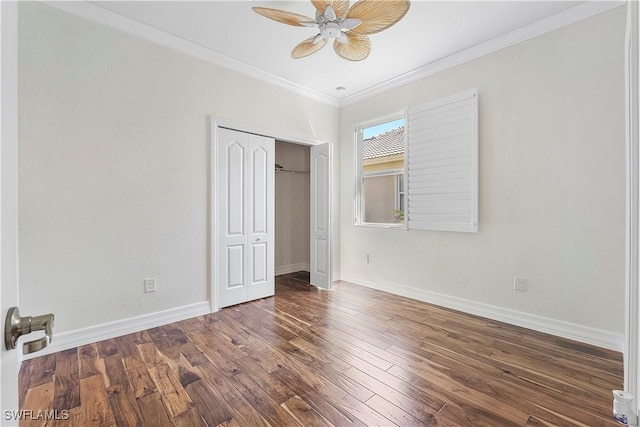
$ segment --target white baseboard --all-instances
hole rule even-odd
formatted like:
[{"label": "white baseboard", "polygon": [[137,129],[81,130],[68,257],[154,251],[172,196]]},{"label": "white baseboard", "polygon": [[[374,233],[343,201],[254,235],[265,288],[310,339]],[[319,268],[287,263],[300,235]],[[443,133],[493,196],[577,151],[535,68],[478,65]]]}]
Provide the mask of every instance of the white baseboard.
[{"label": "white baseboard", "polygon": [[209,302],[201,302],[193,304],[129,318],[71,331],[55,334],[55,327],[51,344],[42,350],[28,355],[24,355],[23,359],[28,359],[65,350],[79,346],[136,332],[191,318],[210,313],[210,307]]},{"label": "white baseboard", "polygon": [[[367,287],[480,316],[518,326],[574,340],[617,351],[623,351],[624,343],[623,335],[562,321],[477,302],[465,299],[394,283],[377,281],[373,282],[358,276],[342,274],[341,280]],[[189,305],[152,313],[58,334],[54,333],[52,343],[41,351],[24,356],[25,360],[91,343],[124,335],[210,313],[209,303],[205,301]],[[284,272],[276,274],[285,274],[298,271],[309,271],[309,264],[294,264],[280,267]]]},{"label": "white baseboard", "polygon": [[301,271],[310,271],[310,263],[297,263],[295,264],[286,265],[280,266],[275,266],[275,276]]},{"label": "white baseboard", "polygon": [[557,336],[613,350],[622,352],[624,347],[624,334],[618,334],[572,323],[535,315],[501,307],[490,305],[448,295],[388,282],[377,281],[373,282],[361,277],[347,274],[342,274],[342,280],[359,285],[383,291],[471,314]]}]

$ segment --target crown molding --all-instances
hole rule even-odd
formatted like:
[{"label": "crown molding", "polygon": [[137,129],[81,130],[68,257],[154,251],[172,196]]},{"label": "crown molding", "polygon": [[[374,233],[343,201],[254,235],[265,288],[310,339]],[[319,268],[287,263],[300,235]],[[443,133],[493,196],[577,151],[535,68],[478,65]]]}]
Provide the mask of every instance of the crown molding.
[{"label": "crown molding", "polygon": [[624,1],[612,0],[614,1],[589,1],[539,21],[446,57],[394,78],[388,80],[356,93],[342,99],[339,107],[345,107],[362,101],[390,90],[416,81],[473,60],[509,47],[555,30],[570,24],[580,21],[623,5]]},{"label": "crown molding", "polygon": [[592,0],[547,18],[441,59],[343,98],[333,97],[291,81],[244,62],[235,59],[127,17],[115,13],[85,1],[76,1],[64,2],[51,0],[42,2],[50,6],[95,22],[182,52],[220,66],[289,90],[314,100],[336,107],[345,107],[362,101],[385,92],[506,48],[623,5],[626,1],[614,0],[596,1]]},{"label": "crown molding", "polygon": [[85,1],[56,1],[46,0],[44,4],[66,12],[153,42],[187,54],[217,65],[289,90],[311,99],[336,107],[340,106],[339,99],[309,88],[278,76],[262,69],[230,57],[187,40],[181,38],[138,21],[118,14]]}]

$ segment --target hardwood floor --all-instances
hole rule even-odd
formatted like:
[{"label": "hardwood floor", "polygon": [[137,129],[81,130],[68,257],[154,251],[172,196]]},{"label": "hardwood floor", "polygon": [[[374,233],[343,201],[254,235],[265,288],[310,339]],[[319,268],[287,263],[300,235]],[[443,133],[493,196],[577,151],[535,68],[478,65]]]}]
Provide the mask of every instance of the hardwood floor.
[{"label": "hardwood floor", "polygon": [[611,389],[621,388],[623,369],[619,353],[464,314],[343,282],[337,284],[334,291],[319,291],[308,284],[308,274],[296,273],[276,278],[276,296],[221,310],[216,313],[24,361],[20,376],[20,409],[33,411],[56,410],[59,420],[23,420],[20,425],[91,426],[275,426],[425,426],[617,426],[611,416]]}]

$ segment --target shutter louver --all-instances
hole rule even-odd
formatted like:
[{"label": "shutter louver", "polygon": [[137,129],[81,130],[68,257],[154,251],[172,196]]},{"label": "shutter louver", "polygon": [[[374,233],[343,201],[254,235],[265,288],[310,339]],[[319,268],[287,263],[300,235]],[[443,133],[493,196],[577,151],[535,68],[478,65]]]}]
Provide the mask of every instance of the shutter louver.
[{"label": "shutter louver", "polygon": [[478,232],[478,145],[477,92],[476,89],[430,103],[408,109],[407,116],[407,221],[409,229],[417,229],[464,232]]}]

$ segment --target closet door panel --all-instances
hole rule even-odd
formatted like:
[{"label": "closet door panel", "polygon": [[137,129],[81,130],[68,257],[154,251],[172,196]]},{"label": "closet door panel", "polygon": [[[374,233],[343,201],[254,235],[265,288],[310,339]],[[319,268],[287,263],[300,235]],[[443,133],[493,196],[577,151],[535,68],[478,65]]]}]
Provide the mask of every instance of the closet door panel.
[{"label": "closet door panel", "polygon": [[322,144],[311,147],[311,211],[310,220],[311,224],[310,237],[311,245],[310,249],[311,259],[310,283],[320,288],[331,289],[331,223],[330,219],[331,209],[331,198],[330,194],[331,182],[330,178],[331,156],[331,144]]},{"label": "closet door panel", "polygon": [[246,219],[251,225],[251,231],[249,239],[251,246],[248,276],[250,279],[248,287],[248,301],[274,295],[274,265],[275,259],[274,255],[275,213],[275,143],[274,139],[252,135],[252,149],[249,155],[251,167],[248,172],[250,179],[250,198],[248,214],[250,218]]},{"label": "closet door panel", "polygon": [[271,138],[220,128],[218,132],[216,151],[216,249],[215,270],[219,308],[273,295],[274,290],[274,195],[275,141]]},{"label": "closet door panel", "polygon": [[246,184],[246,154],[250,149],[249,140],[245,134],[224,129],[220,129],[217,151],[218,156],[217,185],[218,196],[217,211],[218,215],[217,250],[218,257],[216,270],[218,287],[219,307],[224,307],[244,302],[247,294],[246,265],[246,246],[248,231],[246,224],[246,201],[247,197]]}]

